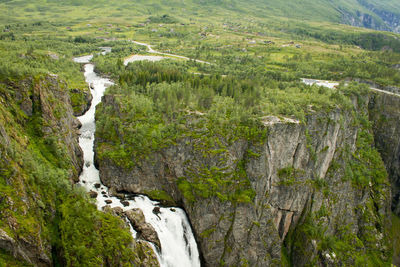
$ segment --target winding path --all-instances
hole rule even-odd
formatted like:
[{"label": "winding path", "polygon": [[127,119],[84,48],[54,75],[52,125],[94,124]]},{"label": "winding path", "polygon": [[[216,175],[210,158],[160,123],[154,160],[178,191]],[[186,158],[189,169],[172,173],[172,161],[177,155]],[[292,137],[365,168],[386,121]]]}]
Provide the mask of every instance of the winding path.
[{"label": "winding path", "polygon": [[[160,55],[169,57],[173,57],[182,59],[187,60],[193,60],[196,62],[206,64],[212,64],[209,62],[203,61],[201,60],[193,59],[183,56],[167,53],[160,52],[153,49],[152,49],[151,45],[148,44],[135,41],[133,41],[131,40],[132,43],[140,45],[145,46],[148,48],[148,52]],[[129,59],[130,58],[126,59],[129,60]]]},{"label": "winding path", "polygon": [[[330,81],[313,79],[301,78],[302,82],[308,85],[312,85],[323,86],[332,89],[336,88],[339,84],[339,82],[337,81]],[[395,96],[400,97],[400,94],[394,93],[389,91],[376,88],[372,87],[369,87],[370,90],[378,92]]]},{"label": "winding path", "polygon": [[392,95],[399,97],[400,97],[400,94],[395,93],[388,91],[372,87],[370,87],[370,91],[371,90],[387,94]]}]

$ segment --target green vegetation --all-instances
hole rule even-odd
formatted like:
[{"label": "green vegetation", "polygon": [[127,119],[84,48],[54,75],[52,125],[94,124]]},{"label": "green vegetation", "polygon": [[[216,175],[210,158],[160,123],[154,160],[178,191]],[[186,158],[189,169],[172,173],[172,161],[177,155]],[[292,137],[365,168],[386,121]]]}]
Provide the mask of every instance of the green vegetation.
[{"label": "green vegetation", "polygon": [[[338,160],[340,164],[336,161],[332,163],[324,180],[317,177],[311,181],[314,189],[322,194],[315,193],[311,206],[304,211],[300,223],[295,229],[291,229],[285,241],[286,258],[294,263],[297,255],[309,255],[311,265],[316,264],[322,260],[327,261],[334,265],[357,266],[386,266],[391,262],[392,252],[388,250],[382,253],[381,247],[391,247],[390,227],[390,219],[383,210],[386,204],[384,199],[388,197],[390,188],[387,177],[387,173],[382,160],[374,145],[374,139],[371,125],[366,115],[365,107],[367,91],[361,88],[358,92],[353,90],[346,90],[346,94],[351,95],[357,100],[358,109],[353,109],[352,126],[357,127],[358,131],[355,151],[351,151],[349,147],[340,152]],[[327,192],[326,189],[335,177],[343,174],[346,178],[340,184],[336,184],[334,188],[353,186],[357,191],[370,196],[365,202],[354,208],[354,215],[357,219],[357,224],[347,221],[348,215],[338,215],[338,212],[345,212],[332,207],[338,200],[337,192]],[[281,177],[292,176],[294,171],[292,167],[282,169],[277,173]],[[333,213],[337,216],[333,225],[326,222],[327,218],[334,218]],[[318,253],[310,253],[312,247]]]},{"label": "green vegetation", "polygon": [[299,179],[304,175],[304,171],[302,170],[297,170],[291,166],[281,169],[279,169],[277,174],[280,179],[279,185],[287,186],[291,186],[299,182],[298,179]]},{"label": "green vegetation", "polygon": [[375,190],[381,190],[380,186],[384,184],[385,181],[387,181],[387,173],[382,160],[379,153],[374,146],[373,137],[371,130],[371,126],[367,118],[363,117],[360,123],[364,123],[363,128],[368,130],[360,130],[358,134],[357,141],[357,152],[353,154],[353,160],[349,161],[350,163],[350,168],[348,173],[349,179],[354,182],[355,185],[363,187],[367,187],[373,185]]},{"label": "green vegetation", "polygon": [[[309,247],[312,239],[316,244],[316,249],[321,253],[320,257],[324,257],[334,264],[342,264],[348,266],[386,266],[388,261],[388,254],[383,258],[377,246],[380,243],[370,243],[361,236],[354,232],[351,226],[339,226],[335,234],[330,234],[328,229],[323,222],[312,216],[308,216],[305,222],[292,231],[286,241],[289,246],[290,251],[297,253],[300,255],[306,255],[310,252]],[[312,265],[317,263],[320,259],[311,257],[312,255],[308,255],[312,258],[308,263]],[[291,258],[294,262],[296,254],[292,254]],[[377,242],[376,238],[374,241]]]},{"label": "green vegetation", "polygon": [[18,260],[13,257],[8,253],[2,249],[0,249],[0,267],[29,267],[33,266],[25,262]]},{"label": "green vegetation", "polygon": [[150,198],[154,200],[161,201],[159,202],[163,205],[170,206],[176,206],[176,204],[172,197],[166,192],[162,190],[154,190],[150,191],[145,191],[144,193]]},{"label": "green vegetation", "polygon": [[62,244],[65,254],[66,261],[68,266],[90,266],[107,264],[110,266],[115,266],[132,265],[136,256],[130,246],[132,242],[132,238],[131,234],[126,227],[124,222],[110,214],[98,212],[95,205],[87,201],[83,202],[76,196],[71,196],[65,200],[61,207],[62,219],[60,226]]},{"label": "green vegetation", "polygon": [[[106,56],[107,60],[96,58],[99,71],[104,70],[119,82],[106,90],[106,101],[98,106],[96,114],[97,126],[96,137],[98,141],[98,157],[102,160],[110,160],[119,167],[129,169],[141,165],[143,160],[151,160],[152,154],[174,145],[187,146],[207,162],[200,166],[192,166],[190,162],[184,164],[186,175],[177,181],[178,187],[188,202],[193,202],[198,198],[216,197],[222,202],[226,201],[251,203],[255,197],[246,173],[246,162],[236,162],[233,169],[225,167],[228,157],[228,147],[238,140],[245,140],[251,145],[261,144],[266,141],[268,116],[289,117],[305,123],[307,116],[317,111],[325,111],[339,109],[351,111],[353,94],[359,94],[367,90],[365,86],[353,84],[346,86],[342,85],[337,89],[331,89],[306,85],[296,80],[295,76],[283,78],[275,72],[252,71],[254,78],[249,80],[248,70],[241,71],[237,69],[226,75],[215,74],[201,75],[195,73],[199,68],[204,71],[217,73],[222,69],[217,65],[205,66],[189,61],[166,60],[154,63],[148,62],[132,63],[125,67],[121,63],[123,54],[116,52]],[[302,172],[284,169],[280,174],[282,185],[290,186],[296,183]],[[322,189],[321,181],[317,180],[314,187]],[[226,73],[231,65],[227,63],[222,70]],[[253,151],[249,150],[249,157],[258,156]]]},{"label": "green vegetation", "polygon": [[400,218],[396,215],[393,212],[392,214],[392,227],[393,245],[393,261],[394,263],[398,263],[399,262],[398,255],[400,255]]},{"label": "green vegetation", "polygon": [[[39,75],[33,80],[23,80],[10,85],[8,80],[1,82],[0,101],[7,104],[2,105],[0,109],[0,129],[2,138],[0,144],[0,152],[2,156],[0,160],[0,197],[1,201],[0,226],[10,237],[16,240],[23,238],[34,245],[41,247],[52,246],[54,263],[66,266],[83,266],[109,264],[114,266],[120,264],[129,266],[134,265],[138,257],[131,248],[132,238],[123,221],[111,215],[100,212],[96,207],[82,191],[75,188],[70,184],[71,175],[78,175],[72,164],[66,145],[60,136],[45,134],[44,130],[50,122],[43,121],[44,113],[43,108],[48,101],[52,101],[54,90],[45,87],[55,85],[46,83],[49,78],[45,75]],[[23,93],[24,88],[36,88],[40,86],[42,97],[48,96],[40,102],[33,101],[33,114],[29,116],[22,112],[15,95]],[[2,251],[0,257],[6,262],[8,267],[21,264],[7,257]],[[45,112],[56,112],[68,103],[57,103],[61,106],[54,105],[53,109]],[[28,91],[27,94],[36,94]]]},{"label": "green vegetation", "polygon": [[[223,153],[226,146],[224,142],[229,144],[241,138],[254,142],[262,142],[266,129],[263,125],[267,116],[273,115],[293,117],[304,121],[307,113],[322,110],[326,111],[340,107],[345,108],[351,107],[350,98],[345,95],[345,90],[358,90],[356,85],[336,90],[308,86],[296,81],[279,81],[280,77],[266,75],[257,79],[247,79],[239,75],[202,75],[194,74],[189,71],[195,63],[189,62],[185,64],[178,61],[168,60],[156,63],[142,62],[131,64],[127,67],[122,67],[120,58],[112,53],[105,60],[101,60],[97,70],[115,71],[110,75],[119,80],[118,85],[108,89],[106,94],[111,96],[108,103],[99,105],[97,112],[97,128],[96,137],[105,141],[99,144],[99,158],[111,158],[117,165],[126,168],[132,167],[153,152],[177,143],[184,137],[199,138],[200,142],[196,144],[196,149],[204,151],[203,157],[209,153],[218,154]],[[223,139],[210,141],[218,133]]]},{"label": "green vegetation", "polygon": [[[52,73],[65,81],[60,90],[67,90],[75,114],[79,114],[87,103],[88,90],[79,64],[72,63],[72,57],[99,52],[101,46],[113,46],[113,52],[105,56],[95,56],[96,71],[114,79],[117,85],[107,89],[105,102],[99,105],[96,113],[97,123],[98,156],[126,169],[132,168],[151,158],[153,153],[177,145],[188,146],[203,163],[199,167],[185,161],[185,176],[177,181],[177,187],[190,203],[202,198],[215,198],[222,202],[252,204],[255,195],[246,172],[247,161],[230,162],[231,168],[226,168],[229,157],[228,147],[241,139],[248,148],[245,157],[259,157],[257,148],[267,140],[269,116],[294,119],[305,125],[310,114],[335,110],[352,111],[352,99],[359,97],[367,89],[356,84],[330,89],[304,85],[299,78],[341,80],[367,80],[383,85],[400,86],[400,73],[392,67],[400,61],[400,43],[398,35],[333,24],[343,22],[342,14],[352,17],[359,11],[371,15],[378,28],[384,23],[367,5],[377,6],[378,1],[311,0],[271,1],[250,0],[244,5],[236,0],[174,1],[76,1],[32,1],[12,0],[0,2],[0,54],[2,59],[0,65],[0,227],[13,238],[26,238],[36,243],[53,246],[53,264],[70,266],[109,265],[138,265],[139,255],[132,252],[129,232],[120,220],[98,211],[82,192],[70,184],[70,179],[77,175],[65,144],[57,133],[46,134],[44,129],[48,124],[38,106],[33,106],[32,115],[25,114],[21,107],[26,93],[46,84],[47,74]],[[361,237],[344,226],[336,235],[328,234],[318,219],[330,213],[329,206],[305,220],[293,240],[318,238],[318,249],[333,251],[349,264],[368,265],[365,261],[382,264],[374,246],[375,240],[366,227]],[[373,195],[384,194],[386,174],[378,153],[374,148],[369,124],[365,117],[358,116],[354,126],[359,128],[356,152],[344,151],[347,166],[342,170],[355,189],[370,190]],[[129,39],[151,43],[157,50],[207,61],[212,64],[202,64],[177,58],[155,63],[143,62],[123,66],[123,59],[132,54],[147,54],[145,47],[133,44]],[[289,167],[278,171],[282,186],[293,186],[302,176],[302,171]],[[65,108],[56,96],[46,95],[55,120],[62,120]],[[384,220],[371,211],[376,203],[368,203],[359,221],[377,220],[380,226]],[[312,188],[328,196],[326,182],[317,177],[311,181]],[[398,1],[388,0],[380,4],[381,10],[399,13]],[[172,199],[165,191],[147,191],[152,198],[170,203]],[[0,250],[0,259],[9,265],[23,265]],[[9,226],[8,221],[16,221],[18,227]],[[205,238],[214,231],[210,229],[204,232]],[[314,160],[318,157],[316,151],[310,151]],[[291,249],[286,250],[289,262]]]},{"label": "green vegetation", "polygon": [[46,29],[56,31],[56,28],[50,24],[42,24],[38,25],[34,23],[22,25],[18,24],[7,27],[13,33],[11,38],[4,37],[0,43],[0,54],[3,59],[0,64],[0,76],[1,80],[16,81],[35,75],[43,73],[50,73],[58,75],[59,77],[68,82],[68,87],[73,108],[76,113],[80,113],[82,108],[86,103],[85,94],[89,94],[88,90],[79,66],[71,60],[73,56],[85,54],[98,49],[98,44],[79,43],[70,38],[66,37],[52,36],[39,34],[38,36],[26,35],[30,31],[36,31]]},{"label": "green vegetation", "polygon": [[[69,102],[61,102],[60,95],[69,94],[75,114],[82,112],[82,106],[86,104],[85,94],[89,93],[80,66],[72,61],[72,57],[99,51],[99,46],[108,46],[107,41],[90,38],[71,38],[70,36],[49,34],[50,31],[57,31],[56,26],[49,23],[28,23],[5,26],[11,33],[2,33],[0,39],[0,54],[2,58],[0,65],[0,153],[0,228],[16,241],[23,239],[35,246],[52,249],[52,255],[46,255],[57,266],[86,266],[90,265],[133,266],[140,263],[141,254],[133,246],[133,240],[129,231],[121,220],[97,210],[95,206],[85,194],[71,185],[71,180],[76,178],[79,170],[74,165],[62,132],[57,132],[53,125],[57,120],[64,121],[68,108]],[[25,266],[8,255],[8,252],[0,251],[0,265],[4,263],[8,266]],[[45,253],[50,251],[38,251],[38,253]]]},{"label": "green vegetation", "polygon": [[[352,0],[335,0],[331,1],[323,0],[292,0],[284,2],[271,0],[255,0],[247,1],[245,6],[240,0],[211,0],[201,1],[193,0],[182,2],[176,0],[161,2],[155,0],[130,2],[126,0],[118,1],[107,1],[103,0],[82,2],[74,0],[60,2],[56,1],[41,2],[37,0],[28,2],[19,0],[3,1],[0,6],[4,11],[0,18],[5,23],[33,21],[44,17],[51,21],[67,21],[72,25],[85,20],[95,22],[110,20],[120,21],[139,20],[160,23],[170,23],[178,21],[186,22],[197,19],[206,20],[208,15],[213,18],[236,20],[240,15],[256,19],[268,17],[276,20],[282,17],[300,21],[339,22],[349,23],[352,18],[361,25],[359,14],[368,14],[378,27],[384,24],[378,13],[384,11],[399,15],[400,6],[398,2],[394,0],[379,1],[375,0],[366,0],[362,1]],[[103,17],[95,16],[103,13]],[[372,6],[375,12],[371,11]]]}]

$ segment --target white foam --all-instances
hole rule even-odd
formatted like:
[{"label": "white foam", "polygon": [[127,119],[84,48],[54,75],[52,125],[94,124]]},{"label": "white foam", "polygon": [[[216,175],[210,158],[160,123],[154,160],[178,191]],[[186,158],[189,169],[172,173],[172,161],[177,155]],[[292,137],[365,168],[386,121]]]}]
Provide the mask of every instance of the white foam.
[{"label": "white foam", "polygon": [[[196,242],[186,215],[182,209],[178,208],[168,208],[159,207],[158,203],[149,199],[145,196],[138,196],[131,200],[127,200],[130,206],[125,207],[118,198],[109,196],[108,188],[101,183],[98,170],[94,167],[94,155],[95,111],[96,105],[100,103],[106,87],[113,84],[111,80],[100,77],[94,72],[94,64],[86,64],[84,68],[86,82],[94,88],[91,91],[93,97],[90,109],[83,115],[78,118],[82,124],[79,142],[84,154],[84,160],[85,164],[78,183],[88,191],[93,191],[97,192],[97,205],[99,210],[106,205],[106,200],[111,201],[110,207],[121,207],[124,211],[134,208],[139,208],[143,211],[146,221],[152,225],[157,232],[162,247],[161,252],[155,249],[159,262],[162,267],[196,267],[200,266],[199,255]],[[80,63],[86,63],[90,61],[93,56],[85,56],[83,57],[75,58],[74,61]],[[155,207],[160,208],[160,213],[156,215],[152,212]],[[132,235],[136,238],[136,232],[131,228]]]}]

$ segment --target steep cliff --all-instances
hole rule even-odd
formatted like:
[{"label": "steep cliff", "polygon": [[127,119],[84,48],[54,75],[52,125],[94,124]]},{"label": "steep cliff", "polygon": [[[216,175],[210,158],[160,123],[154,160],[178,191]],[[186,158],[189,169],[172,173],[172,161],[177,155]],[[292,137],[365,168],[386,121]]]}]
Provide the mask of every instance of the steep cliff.
[{"label": "steep cliff", "polygon": [[383,93],[375,93],[371,99],[369,106],[370,119],[373,124],[373,128],[376,146],[380,153],[384,162],[389,175],[392,191],[392,210],[398,215],[400,215],[400,127],[399,123],[400,119],[400,96],[396,96]]},{"label": "steep cliff", "polygon": [[384,10],[376,7],[370,4],[364,3],[367,1],[360,1],[367,10],[358,10],[351,12],[345,10],[341,10],[342,16],[342,22],[350,25],[359,27],[363,27],[376,30],[385,31],[391,31],[396,33],[400,33],[400,14],[395,12]]},{"label": "steep cliff", "polygon": [[375,3],[375,4],[365,0],[359,0],[358,3],[365,8],[373,13],[378,19],[374,18],[370,15],[359,12],[357,14],[364,27],[369,28],[381,30],[387,30],[392,31],[398,33],[400,32],[400,15],[398,10],[394,9],[390,10],[390,8],[385,7]]},{"label": "steep cliff", "polygon": [[[55,200],[54,194],[43,195],[43,188],[37,184],[51,183],[47,180],[52,178],[56,175],[60,175],[60,182],[66,178],[72,179],[77,176],[82,167],[82,154],[77,141],[77,120],[73,117],[71,108],[68,104],[69,100],[66,90],[66,85],[55,76],[40,76],[15,82],[9,81],[1,84],[1,116],[0,127],[1,189],[1,248],[10,253],[15,257],[38,266],[48,266],[52,264],[51,247],[49,235],[49,230],[45,225],[47,216],[55,218],[54,204],[50,204]],[[69,174],[61,169],[66,166],[70,166]],[[50,168],[50,164],[56,167]]]},{"label": "steep cliff", "polygon": [[[369,94],[365,92],[351,97],[354,106],[333,109],[325,112],[315,112],[311,109],[303,122],[277,117],[264,117],[257,128],[250,128],[245,136],[241,135],[242,131],[235,128],[231,131],[215,125],[208,127],[207,122],[201,123],[205,114],[192,112],[186,119],[187,129],[192,129],[173,144],[151,153],[142,160],[127,157],[133,164],[123,167],[104,153],[104,148],[111,149],[113,141],[100,134],[96,135],[97,163],[103,183],[118,190],[147,194],[166,203],[175,202],[187,211],[200,247],[206,266],[227,265],[267,266],[291,263],[301,267],[309,263],[329,266],[373,263],[382,264],[391,260],[389,227],[390,223],[390,188],[384,165],[374,145],[371,125],[368,119]],[[102,110],[117,117],[123,113],[123,103],[111,95],[104,98]],[[125,138],[121,132],[118,137],[123,144]],[[102,116],[101,110],[96,116]]]}]

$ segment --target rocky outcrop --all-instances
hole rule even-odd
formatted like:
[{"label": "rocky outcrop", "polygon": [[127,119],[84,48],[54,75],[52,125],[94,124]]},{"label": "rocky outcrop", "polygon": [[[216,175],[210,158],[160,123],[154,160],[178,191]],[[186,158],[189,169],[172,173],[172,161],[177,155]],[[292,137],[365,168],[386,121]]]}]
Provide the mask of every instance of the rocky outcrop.
[{"label": "rocky outcrop", "polygon": [[[374,14],[380,19],[381,19],[384,25],[377,29],[380,29],[392,31],[398,33],[400,32],[400,14],[394,10],[380,8],[378,5],[367,2],[369,1],[363,0],[359,0],[358,2],[364,7],[366,8]],[[371,28],[375,29],[372,24],[365,23],[366,28]]]},{"label": "rocky outcrop", "polygon": [[[73,111],[71,106],[66,83],[58,78],[58,76],[51,74],[42,79],[35,80],[29,78],[16,84],[10,84],[15,93],[15,101],[19,104],[21,109],[26,115],[28,120],[34,117],[41,117],[36,125],[37,134],[41,134],[43,138],[47,140],[46,143],[54,148],[54,153],[66,153],[72,162],[73,168],[70,173],[70,178],[77,181],[78,175],[82,170],[83,166],[83,154],[78,142],[78,130],[80,123],[73,114]],[[61,143],[66,146],[67,151],[61,151]],[[59,141],[54,137],[60,137]]]},{"label": "rocky outcrop", "polygon": [[26,240],[15,240],[8,235],[4,230],[0,229],[0,248],[1,248],[10,253],[16,258],[23,260],[28,263],[37,266],[50,266],[51,262],[50,258],[46,255],[45,251],[36,245],[38,244],[33,244]]},{"label": "rocky outcrop", "polygon": [[[278,264],[284,260],[295,261],[297,266],[303,266],[310,262],[326,265],[353,265],[358,256],[373,251],[378,259],[388,262],[388,232],[387,225],[390,218],[390,191],[382,161],[369,147],[373,146],[370,136],[371,131],[365,123],[368,97],[359,97],[359,101],[354,101],[356,112],[335,110],[328,113],[310,114],[304,124],[293,121],[277,120],[264,126],[268,129],[265,139],[255,142],[243,139],[239,139],[231,143],[218,136],[221,147],[215,147],[215,152],[223,147],[223,153],[205,153],[198,149],[200,140],[187,137],[151,156],[130,169],[123,169],[107,159],[97,160],[102,183],[117,190],[142,193],[154,190],[163,190],[186,210],[202,253],[206,266],[224,265],[229,266],[238,265],[244,262],[251,266],[267,266]],[[354,236],[347,241],[345,251],[339,250],[334,241],[340,237]],[[356,248],[352,241],[359,237],[362,246]],[[225,179],[222,185],[215,182],[214,177]],[[374,161],[372,166],[367,166],[372,157]],[[347,253],[351,249],[355,249],[353,253]]]},{"label": "rocky outcrop", "polygon": [[162,250],[160,241],[157,233],[151,224],[145,222],[145,218],[142,210],[138,209],[130,209],[132,210],[125,211],[125,215],[128,219],[133,228],[138,234],[138,238],[141,239],[145,240],[152,243],[158,247],[158,248]]},{"label": "rocky outcrop", "polygon": [[[157,258],[152,248],[148,242],[152,242],[156,245],[160,242],[158,238],[157,234],[150,224],[145,223],[143,213],[139,210],[133,210],[124,212],[122,208],[118,207],[111,208],[111,206],[107,205],[102,208],[104,212],[109,213],[113,215],[124,219],[128,218],[129,222],[136,231],[141,230],[140,234],[142,239],[133,239],[131,246],[132,251],[136,257],[135,258],[134,266],[147,267],[158,267],[159,263]],[[138,226],[135,228],[136,224]]]},{"label": "rocky outcrop", "polygon": [[70,95],[76,99],[79,99],[72,103],[74,112],[74,116],[80,116],[84,114],[90,108],[92,99],[93,98],[89,88],[85,90],[75,88],[70,90]]},{"label": "rocky outcrop", "polygon": [[361,27],[378,30],[391,31],[396,33],[400,33],[400,14],[394,11],[386,10],[368,2],[369,1],[363,0],[359,0],[358,2],[365,10],[358,10],[351,12],[343,8],[338,9],[342,15],[342,21],[347,24],[354,26]]},{"label": "rocky outcrop", "polygon": [[[0,219],[2,223],[0,227],[0,248],[20,260],[35,266],[52,266],[52,249],[47,227],[57,214],[53,205],[47,205],[54,199],[53,192],[47,192],[46,197],[37,185],[43,185],[50,182],[46,180],[56,176],[46,174],[57,168],[65,168],[69,173],[59,171],[60,180],[67,178],[71,180],[77,179],[83,165],[82,152],[78,144],[78,134],[77,130],[79,123],[73,115],[66,84],[55,75],[48,74],[30,77],[17,81],[6,81],[1,84],[2,88],[8,88],[0,92],[0,100],[1,104],[0,117],[0,172],[2,189],[0,193]],[[56,167],[51,170],[43,164],[44,160],[39,163],[38,157],[44,158]],[[39,151],[38,147],[43,149]]]}]

